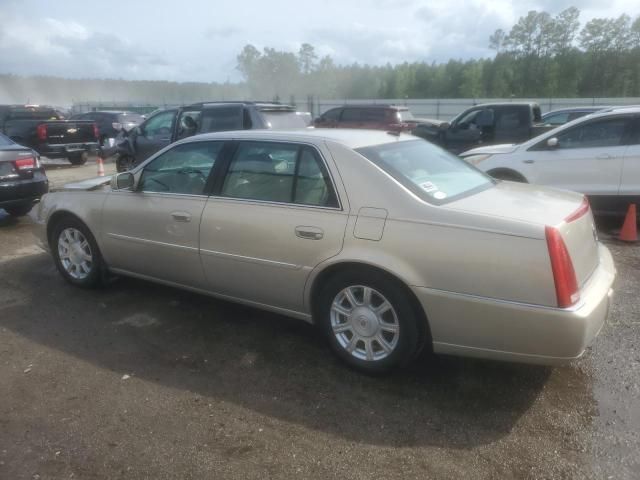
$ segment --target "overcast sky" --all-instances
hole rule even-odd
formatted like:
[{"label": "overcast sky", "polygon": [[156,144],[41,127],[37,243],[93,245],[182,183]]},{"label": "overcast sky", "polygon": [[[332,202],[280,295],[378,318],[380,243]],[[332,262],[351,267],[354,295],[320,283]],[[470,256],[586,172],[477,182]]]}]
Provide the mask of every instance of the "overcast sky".
[{"label": "overcast sky", "polygon": [[489,35],[498,28],[508,30],[518,17],[533,9],[549,11],[554,14],[571,5],[580,8],[582,23],[594,17],[616,17],[624,12],[635,18],[640,12],[640,0],[587,0],[577,1],[553,0],[358,0],[246,0],[242,2],[207,0],[133,0],[111,1],[64,0],[0,0],[0,73],[45,74],[57,76],[192,81],[234,81],[239,79],[235,58],[245,44],[251,43],[260,49],[267,46],[296,52],[302,42],[312,43],[320,55],[330,54],[337,63],[360,63],[379,64],[417,61],[440,62],[453,58],[463,59],[492,56],[487,46]]}]

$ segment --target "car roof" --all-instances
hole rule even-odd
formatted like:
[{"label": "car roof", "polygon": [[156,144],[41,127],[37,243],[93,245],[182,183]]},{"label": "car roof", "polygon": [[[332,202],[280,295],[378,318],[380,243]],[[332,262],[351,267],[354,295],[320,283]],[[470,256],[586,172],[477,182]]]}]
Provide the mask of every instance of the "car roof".
[{"label": "car roof", "polygon": [[254,106],[260,109],[289,110],[296,110],[293,106],[277,102],[259,101],[206,101],[204,102],[198,102],[183,106],[182,108],[205,108],[209,106],[215,106],[228,104],[229,105],[241,105]]},{"label": "car roof", "polygon": [[401,141],[420,140],[419,138],[409,134],[392,132],[391,133],[380,130],[352,129],[323,129],[307,128],[303,129],[283,130],[246,130],[208,133],[198,135],[182,140],[178,143],[188,143],[193,141],[212,140],[264,140],[290,142],[306,142],[315,143],[325,141],[335,142],[352,149]]},{"label": "car roof", "polygon": [[346,104],[341,106],[332,107],[331,110],[338,108],[351,108],[374,109],[385,109],[400,110],[405,111],[410,109],[406,106],[402,106],[390,104]]},{"label": "car roof", "polygon": [[545,113],[544,115],[559,113],[570,112],[594,112],[605,109],[612,108],[608,106],[585,106],[583,107],[571,107],[553,110]]}]

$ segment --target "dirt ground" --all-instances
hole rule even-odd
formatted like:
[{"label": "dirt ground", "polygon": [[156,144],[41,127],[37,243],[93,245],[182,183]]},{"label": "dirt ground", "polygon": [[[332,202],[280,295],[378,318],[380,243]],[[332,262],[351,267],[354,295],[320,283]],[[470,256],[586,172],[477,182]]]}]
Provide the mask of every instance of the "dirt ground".
[{"label": "dirt ground", "polygon": [[[13,220],[0,211],[0,479],[216,479],[315,478],[319,479],[420,478],[559,478],[640,479],[640,247],[611,240],[611,222],[603,222],[601,236],[613,252],[619,272],[610,320],[585,357],[567,367],[551,368],[442,357],[423,357],[411,368],[383,377],[367,377],[352,371],[337,362],[312,327],[291,319],[141,281],[122,279],[104,289],[89,292],[67,285],[58,274],[50,257],[35,247],[30,218]],[[54,185],[94,175],[95,163],[83,167],[49,166],[47,171]]]}]

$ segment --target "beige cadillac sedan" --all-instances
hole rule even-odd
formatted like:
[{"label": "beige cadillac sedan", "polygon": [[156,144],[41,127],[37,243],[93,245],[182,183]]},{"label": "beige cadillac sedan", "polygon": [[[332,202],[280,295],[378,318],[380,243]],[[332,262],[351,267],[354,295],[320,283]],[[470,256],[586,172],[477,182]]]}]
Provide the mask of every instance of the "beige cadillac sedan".
[{"label": "beige cadillac sedan", "polygon": [[299,131],[245,131],[201,135],[170,145],[132,171],[117,175],[109,183],[104,178],[68,185],[64,191],[47,194],[34,211],[43,245],[49,248],[60,272],[67,281],[81,287],[97,287],[108,274],[133,276],[269,310],[317,324],[338,356],[351,365],[366,371],[380,371],[409,362],[425,347],[439,353],[552,365],[580,357],[605,323],[615,270],[609,250],[598,242],[589,205],[581,194],[495,180],[433,145],[415,137],[375,131],[339,130]]}]

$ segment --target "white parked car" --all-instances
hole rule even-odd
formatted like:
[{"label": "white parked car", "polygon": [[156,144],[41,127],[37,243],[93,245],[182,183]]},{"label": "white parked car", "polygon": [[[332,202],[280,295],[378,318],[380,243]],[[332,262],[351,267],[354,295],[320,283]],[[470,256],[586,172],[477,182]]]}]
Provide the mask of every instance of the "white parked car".
[{"label": "white parked car", "polygon": [[594,210],[624,211],[629,203],[640,201],[640,106],[600,112],[577,119],[519,145],[496,145],[472,149],[460,155],[466,160],[496,178],[551,186],[575,191],[588,195]]}]

